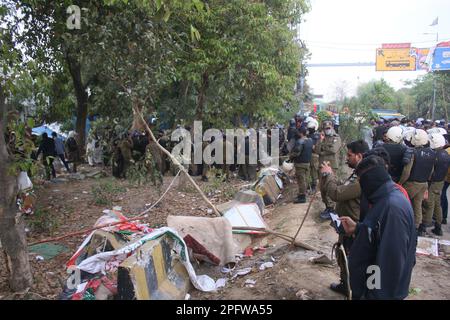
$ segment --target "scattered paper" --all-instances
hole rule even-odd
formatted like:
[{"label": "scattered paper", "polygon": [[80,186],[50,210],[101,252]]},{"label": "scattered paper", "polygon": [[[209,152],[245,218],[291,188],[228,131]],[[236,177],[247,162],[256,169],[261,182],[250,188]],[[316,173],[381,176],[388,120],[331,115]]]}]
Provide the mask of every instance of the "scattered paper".
[{"label": "scattered paper", "polygon": [[256,281],[252,279],[247,279],[244,284],[247,287],[253,288],[256,283]]},{"label": "scattered paper", "polygon": [[262,271],[269,268],[273,268],[274,265],[273,262],[266,262],[262,264],[259,268],[260,271]]},{"label": "scattered paper", "polygon": [[418,241],[416,251],[416,253],[425,255],[429,255],[437,257],[439,256],[438,251],[438,239],[429,238],[425,237],[418,237]]},{"label": "scattered paper", "polygon": [[252,270],[253,269],[249,267],[249,268],[240,269],[236,271],[236,272],[232,277],[232,279],[234,279],[239,276],[243,276],[249,274]]},{"label": "scattered paper", "polygon": [[227,278],[219,278],[216,282],[216,288],[226,287],[225,286],[228,280]]}]

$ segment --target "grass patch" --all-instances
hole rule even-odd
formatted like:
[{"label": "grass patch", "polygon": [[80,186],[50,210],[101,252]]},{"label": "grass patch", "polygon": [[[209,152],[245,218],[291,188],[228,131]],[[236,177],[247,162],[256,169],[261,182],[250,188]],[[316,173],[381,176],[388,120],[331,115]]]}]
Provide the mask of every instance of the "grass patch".
[{"label": "grass patch", "polygon": [[110,206],[114,200],[115,196],[121,193],[126,192],[126,188],[122,186],[118,185],[112,180],[107,181],[103,182],[98,185],[92,186],[92,193],[95,204],[101,206]]}]

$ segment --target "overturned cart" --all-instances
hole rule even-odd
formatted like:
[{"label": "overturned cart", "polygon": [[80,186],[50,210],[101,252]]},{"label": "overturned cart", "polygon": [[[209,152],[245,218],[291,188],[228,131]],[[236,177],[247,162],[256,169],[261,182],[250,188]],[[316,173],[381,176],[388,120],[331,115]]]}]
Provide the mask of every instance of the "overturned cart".
[{"label": "overturned cart", "polygon": [[184,299],[191,285],[202,291],[210,291],[216,289],[214,280],[207,276],[197,276],[189,260],[188,249],[185,242],[174,229],[166,227],[155,229],[150,229],[145,225],[127,222],[125,217],[119,212],[114,210],[106,210],[104,215],[97,221],[96,225],[104,225],[104,221],[117,222],[124,221],[124,223],[94,231],[85,239],[83,243],[67,264],[67,269],[70,274],[60,299],[82,300],[135,299],[143,300],[152,299]]}]

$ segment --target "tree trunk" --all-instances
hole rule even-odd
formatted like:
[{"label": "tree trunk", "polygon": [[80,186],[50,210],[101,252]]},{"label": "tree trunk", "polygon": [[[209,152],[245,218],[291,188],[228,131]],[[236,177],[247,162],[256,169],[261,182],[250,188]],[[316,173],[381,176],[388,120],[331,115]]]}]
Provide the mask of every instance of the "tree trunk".
[{"label": "tree trunk", "polygon": [[6,146],[5,135],[5,128],[6,110],[4,91],[0,84],[0,238],[2,246],[2,250],[6,259],[7,270],[9,275],[9,284],[11,289],[15,292],[21,292],[31,287],[33,280],[29,260],[23,220],[21,216],[16,214],[17,210],[16,206],[17,182],[16,177],[8,174],[8,168],[11,163],[11,158],[8,153]]},{"label": "tree trunk", "polygon": [[203,120],[203,116],[204,106],[206,98],[206,90],[208,89],[209,83],[209,76],[207,72],[202,73],[202,83],[199,92],[198,101],[197,99],[196,119],[197,121],[201,121]]},{"label": "tree trunk", "polygon": [[78,141],[80,145],[80,151],[84,154],[85,149],[86,133],[86,124],[88,109],[88,95],[86,91],[86,87],[82,81],[81,70],[81,66],[79,62],[75,59],[67,55],[66,59],[73,82],[77,101],[77,108],[76,131],[78,135]]}]

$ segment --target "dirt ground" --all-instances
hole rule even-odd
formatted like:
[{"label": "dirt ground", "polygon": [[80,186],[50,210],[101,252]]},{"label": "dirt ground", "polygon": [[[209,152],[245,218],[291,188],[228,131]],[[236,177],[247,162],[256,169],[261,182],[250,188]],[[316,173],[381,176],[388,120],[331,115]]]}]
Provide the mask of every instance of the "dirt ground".
[{"label": "dirt ground", "polygon": [[[228,281],[225,287],[214,293],[207,293],[192,289],[190,295],[192,300],[215,299],[219,300],[322,299],[342,300],[343,296],[336,294],[329,289],[329,284],[338,280],[339,271],[337,265],[312,264],[308,259],[321,255],[316,251],[308,251],[301,248],[291,247],[285,240],[272,236],[262,236],[246,238],[251,247],[263,248],[254,253],[253,257],[245,257],[237,264],[236,269],[252,268],[250,273]],[[153,186],[137,187],[131,186],[128,182],[114,179],[110,177],[102,177],[48,184],[37,186],[38,208],[51,212],[57,221],[56,227],[50,232],[39,232],[33,229],[31,218],[27,218],[27,238],[29,243],[42,239],[60,236],[64,234],[90,228],[101,215],[103,210],[115,206],[121,206],[124,214],[129,217],[133,217],[147,208],[161,196]],[[8,290],[5,262],[0,256],[0,299],[57,299],[67,278],[65,264],[83,241],[84,236],[75,236],[57,242],[67,247],[66,251],[49,260],[38,261],[35,254],[29,254],[35,283],[26,295],[14,295]],[[417,263],[414,269],[409,299],[416,300],[433,299],[450,300],[450,256],[442,256],[435,258],[424,256],[417,256]],[[200,196],[190,188],[181,189],[175,184],[161,203],[141,221],[154,227],[165,226],[167,215],[213,216]],[[294,236],[306,212],[308,204],[292,204],[292,198],[296,191],[292,185],[287,187],[277,204],[266,208],[264,218],[269,227],[276,232]],[[297,239],[306,242],[330,257],[332,245],[338,238],[330,223],[321,221],[318,214],[324,208],[318,195]],[[213,203],[219,204],[231,199],[234,193],[247,183],[238,179],[233,179],[228,183],[203,182],[194,177]],[[98,196],[93,191],[95,187],[103,184],[113,185],[115,190],[108,205],[98,205]],[[227,277],[220,268],[203,263],[194,265],[198,274],[207,274],[215,279]],[[174,177],[166,176],[161,190],[165,191]],[[259,266],[265,262],[272,262],[274,267],[260,271]],[[444,227],[444,239],[450,240],[450,229],[448,225]],[[93,171],[92,167],[83,167],[84,172]]]},{"label": "dirt ground", "polygon": [[[193,295],[193,299],[256,299],[260,300],[269,299],[302,299],[306,300],[313,299],[341,300],[345,298],[329,289],[329,285],[339,279],[339,269],[337,265],[314,264],[308,260],[312,257],[317,257],[321,255],[317,252],[289,246],[287,242],[279,238],[269,236],[264,238],[254,239],[252,245],[256,247],[270,245],[266,252],[258,253],[253,258],[245,258],[237,268],[253,267],[252,272],[245,276],[236,278],[218,293],[207,293],[197,292]],[[450,256],[441,256],[437,258],[418,255],[410,288],[409,300],[450,300]],[[297,239],[302,241],[318,249],[331,258],[331,249],[338,236],[328,222],[323,222],[318,215],[325,208],[319,199],[314,202]],[[292,186],[284,194],[284,200],[264,217],[268,225],[275,231],[293,236],[295,235],[307,210],[308,204],[293,204],[291,200],[295,190]],[[263,262],[272,261],[271,257],[275,257],[274,268],[259,271],[258,266]],[[447,224],[442,239],[450,240],[450,229]],[[244,285],[247,279],[256,280],[254,287]],[[216,272],[210,274],[218,277],[224,277],[216,267]]]}]

